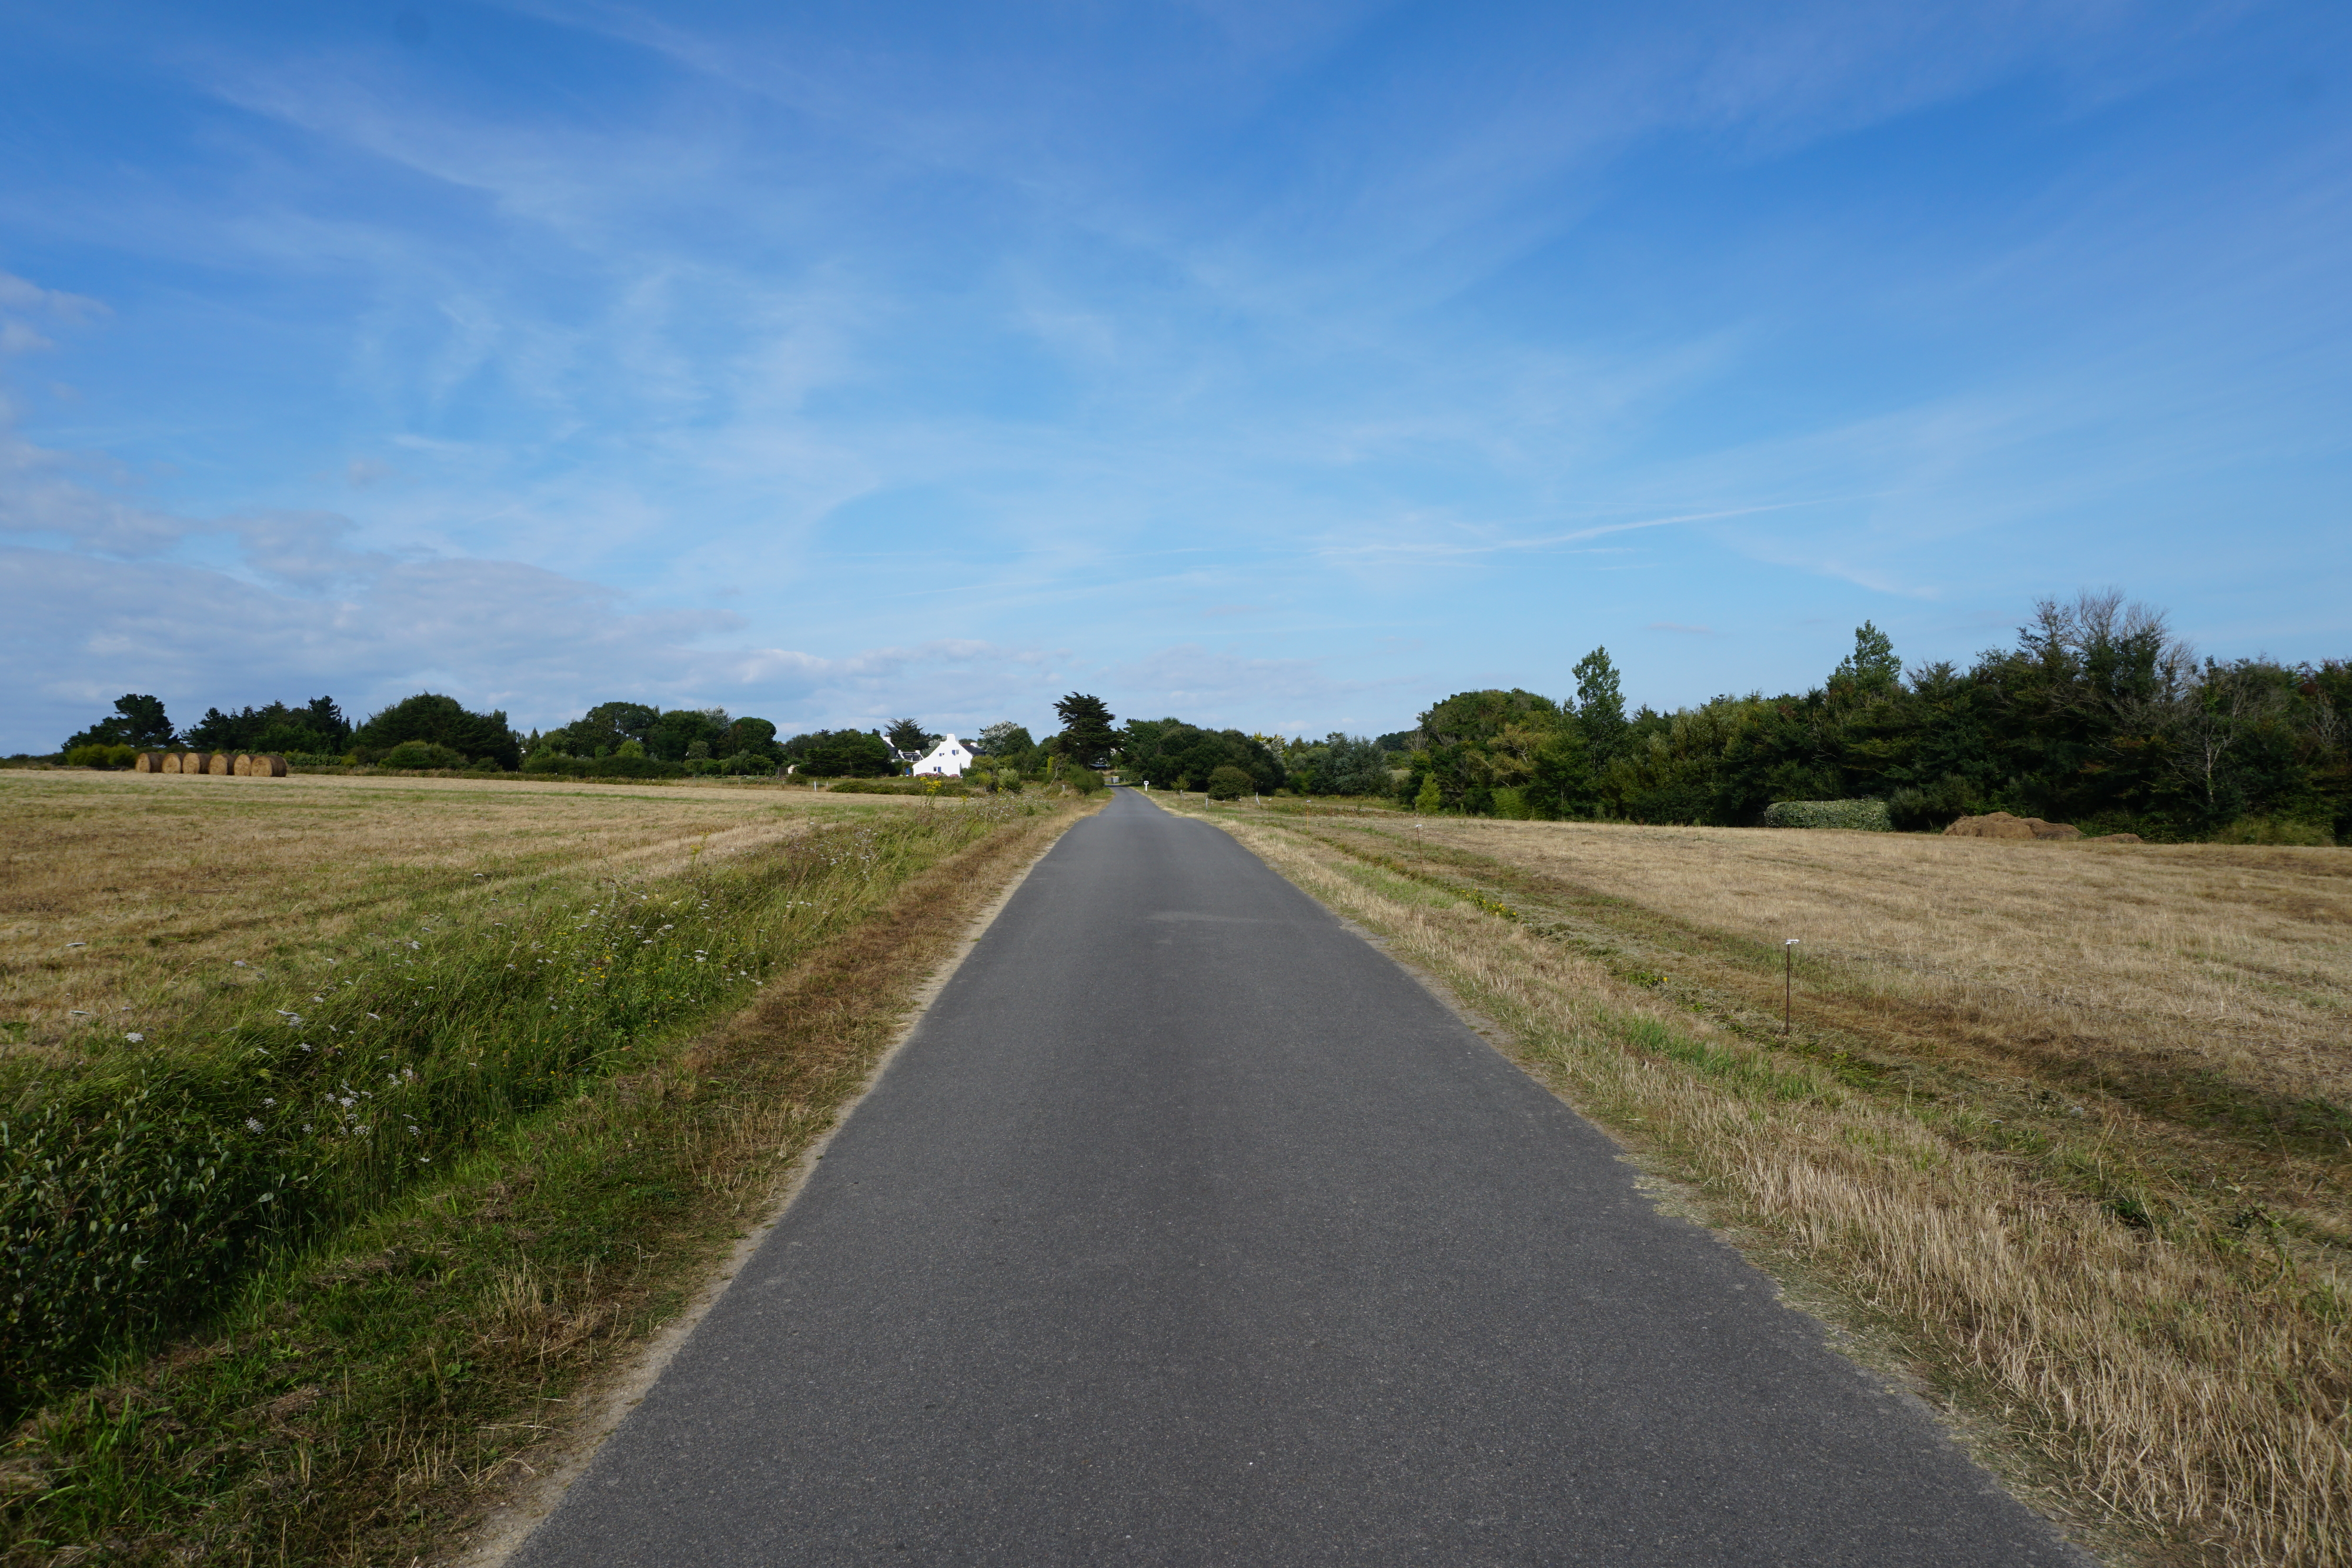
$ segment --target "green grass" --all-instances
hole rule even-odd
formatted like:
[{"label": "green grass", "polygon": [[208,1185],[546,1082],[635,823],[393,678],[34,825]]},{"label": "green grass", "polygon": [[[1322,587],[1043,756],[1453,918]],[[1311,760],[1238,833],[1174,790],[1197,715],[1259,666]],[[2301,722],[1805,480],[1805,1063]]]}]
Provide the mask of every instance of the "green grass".
[{"label": "green grass", "polygon": [[0,1085],[0,1400],[8,1417],[69,1390],[100,1365],[194,1322],[275,1258],[365,1218],[541,1109],[644,1061],[673,1030],[742,1003],[782,964],[848,927],[909,873],[1002,821],[1006,812],[956,809],[819,830],[760,855],[661,883],[528,883],[499,904],[466,908],[455,898],[337,951],[306,950],[241,968],[249,978],[199,998],[174,1020],[68,1067],[20,1062]]}]

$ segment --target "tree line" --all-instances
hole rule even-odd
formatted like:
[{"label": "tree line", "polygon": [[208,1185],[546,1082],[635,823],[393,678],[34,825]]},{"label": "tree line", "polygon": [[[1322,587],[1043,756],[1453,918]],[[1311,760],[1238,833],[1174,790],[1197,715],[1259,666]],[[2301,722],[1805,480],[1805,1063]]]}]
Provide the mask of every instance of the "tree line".
[{"label": "tree line", "polygon": [[2317,844],[2352,834],[2352,666],[2339,660],[2290,665],[2265,657],[2200,661],[2158,612],[2110,593],[2085,593],[2070,601],[2041,601],[2013,645],[1984,651],[1968,667],[1935,661],[1906,670],[1886,636],[1868,622],[1857,629],[1853,653],[1804,694],[1725,695],[1674,712],[1625,712],[1615,666],[1600,648],[1576,665],[1574,700],[1557,702],[1528,691],[1460,693],[1423,714],[1393,791],[1405,804],[1467,813],[1725,825],[1755,825],[1773,801],[1881,799],[1899,829],[1934,831],[1962,816],[1999,810],[2163,841],[2210,838]]},{"label": "tree line", "polygon": [[[2200,661],[2158,612],[2107,592],[2040,601],[2012,645],[1986,650],[1966,666],[1935,661],[1909,668],[1874,623],[1857,628],[1852,653],[1804,693],[1727,695],[1676,711],[1626,710],[1619,671],[1603,647],[1572,667],[1573,695],[1557,699],[1520,688],[1458,693],[1427,709],[1410,732],[1289,739],[1167,718],[1118,720],[1098,696],[1072,693],[1054,706],[1062,728],[1043,740],[1009,720],[971,737],[975,781],[987,788],[1115,769],[1126,782],[1223,794],[1386,797],[1409,809],[1481,815],[1753,826],[1774,802],[1877,799],[1899,829],[1933,831],[1961,816],[1999,810],[2159,841],[2222,837],[2284,842],[2352,841],[2352,664],[2288,664],[2264,657]],[[520,735],[500,712],[473,713],[444,695],[408,697],[352,726],[331,698],[207,713],[179,737],[156,697],[126,694],[110,715],[67,741],[66,760],[127,767],[137,750],[182,744],[203,749],[274,751],[314,760],[640,777],[785,772],[814,779],[898,775],[941,738],[910,716],[871,729],[816,730],[782,738],[767,719],[614,701],[598,705],[567,726]]]}]

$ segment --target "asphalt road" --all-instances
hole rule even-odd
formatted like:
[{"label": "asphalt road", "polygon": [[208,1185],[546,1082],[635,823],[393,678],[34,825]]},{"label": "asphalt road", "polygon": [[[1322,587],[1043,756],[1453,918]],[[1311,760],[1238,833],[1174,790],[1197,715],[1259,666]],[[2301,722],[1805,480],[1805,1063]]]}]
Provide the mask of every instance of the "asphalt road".
[{"label": "asphalt road", "polygon": [[1029,877],[845,1127],[786,1217],[518,1559],[522,1564],[1162,1563],[2026,1564],[2085,1562],[1956,1450],[1919,1406],[1825,1348],[1820,1325],[1777,1304],[1766,1280],[1698,1227],[1658,1214],[1610,1141],[1512,1067],[1389,960],[1219,831],[1126,796],[1070,831]]}]

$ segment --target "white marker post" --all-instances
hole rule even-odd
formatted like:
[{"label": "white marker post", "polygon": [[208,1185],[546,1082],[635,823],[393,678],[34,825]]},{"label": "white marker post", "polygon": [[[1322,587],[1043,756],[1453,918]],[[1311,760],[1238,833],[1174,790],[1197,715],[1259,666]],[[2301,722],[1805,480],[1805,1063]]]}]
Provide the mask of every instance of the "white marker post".
[{"label": "white marker post", "polygon": [[1790,938],[1784,941],[1784,1037],[1790,1033],[1792,1026],[1793,979],[1793,948],[1800,944],[1800,939]]}]

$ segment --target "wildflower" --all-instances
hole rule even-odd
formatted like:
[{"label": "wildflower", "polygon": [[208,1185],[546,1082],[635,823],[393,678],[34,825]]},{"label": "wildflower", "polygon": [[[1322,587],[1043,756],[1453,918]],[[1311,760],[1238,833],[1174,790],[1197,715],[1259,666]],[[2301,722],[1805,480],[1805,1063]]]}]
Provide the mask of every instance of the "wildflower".
[{"label": "wildflower", "polygon": [[248,1117],[245,1124],[249,1131],[257,1134],[265,1131],[263,1124],[257,1119]]},{"label": "wildflower", "polygon": [[265,1108],[270,1107],[274,1107],[277,1103],[274,1098],[265,1097],[262,1103]]},{"label": "wildflower", "polygon": [[309,1124],[305,1124],[301,1125],[300,1131],[306,1135],[311,1134],[313,1130],[312,1125]]},{"label": "wildflower", "polygon": [[246,961],[240,960],[233,961],[233,967],[247,967]]},{"label": "wildflower", "polygon": [[126,1040],[134,1043],[143,1043],[143,1033],[134,1031],[126,1033],[124,1037]]}]

